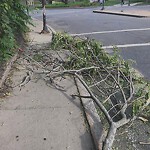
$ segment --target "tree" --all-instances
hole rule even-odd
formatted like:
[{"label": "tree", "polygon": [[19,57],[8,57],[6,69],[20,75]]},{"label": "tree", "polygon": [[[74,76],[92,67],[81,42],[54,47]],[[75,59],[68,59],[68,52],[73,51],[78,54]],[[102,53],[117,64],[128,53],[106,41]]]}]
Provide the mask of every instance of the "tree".
[{"label": "tree", "polygon": [[52,0],[47,0],[48,4],[52,4]]},{"label": "tree", "polygon": [[43,12],[43,31],[42,29],[41,33],[49,33],[49,32],[46,22],[46,9],[45,11],[46,0],[42,0],[42,4]]},{"label": "tree", "polygon": [[19,36],[23,35],[28,29],[27,24],[30,23],[30,18],[27,13],[26,11],[26,7],[20,3],[20,0],[1,0],[0,3],[0,28],[0,61],[7,59],[7,57],[9,57],[13,51],[12,50],[17,46],[17,42],[16,37]]}]

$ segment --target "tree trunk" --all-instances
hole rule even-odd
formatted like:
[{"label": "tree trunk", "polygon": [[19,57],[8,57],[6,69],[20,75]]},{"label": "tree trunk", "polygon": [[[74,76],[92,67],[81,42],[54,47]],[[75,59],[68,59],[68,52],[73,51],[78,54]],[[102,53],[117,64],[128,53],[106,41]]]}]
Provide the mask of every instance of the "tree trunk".
[{"label": "tree trunk", "polygon": [[52,4],[52,0],[47,0],[48,4]]}]

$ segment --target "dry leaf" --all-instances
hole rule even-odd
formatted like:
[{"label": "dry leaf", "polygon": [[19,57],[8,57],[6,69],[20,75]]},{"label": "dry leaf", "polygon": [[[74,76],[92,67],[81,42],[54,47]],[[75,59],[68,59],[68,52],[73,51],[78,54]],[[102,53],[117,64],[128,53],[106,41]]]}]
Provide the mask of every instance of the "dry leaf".
[{"label": "dry leaf", "polygon": [[144,145],[149,145],[150,143],[150,142],[139,142],[139,144]]},{"label": "dry leaf", "polygon": [[137,117],[144,122],[147,122],[149,120],[143,117]]}]

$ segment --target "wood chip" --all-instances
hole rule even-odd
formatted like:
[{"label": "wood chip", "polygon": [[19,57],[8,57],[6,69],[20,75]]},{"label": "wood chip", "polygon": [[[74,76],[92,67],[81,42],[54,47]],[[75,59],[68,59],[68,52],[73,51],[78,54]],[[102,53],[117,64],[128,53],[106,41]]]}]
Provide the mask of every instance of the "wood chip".
[{"label": "wood chip", "polygon": [[139,142],[139,144],[144,145],[150,145],[150,142]]},{"label": "wood chip", "polygon": [[149,120],[143,117],[137,117],[144,122],[147,122]]}]

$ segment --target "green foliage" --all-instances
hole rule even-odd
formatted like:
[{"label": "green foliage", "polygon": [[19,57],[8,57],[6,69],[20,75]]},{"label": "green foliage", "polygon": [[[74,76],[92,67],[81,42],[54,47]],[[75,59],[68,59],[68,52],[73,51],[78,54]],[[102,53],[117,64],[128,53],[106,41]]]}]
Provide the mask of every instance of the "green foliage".
[{"label": "green foliage", "polygon": [[[137,96],[137,100],[133,102],[133,115],[137,115],[141,113],[145,115],[146,116],[150,116],[150,87],[149,83],[143,82],[145,83],[141,83],[140,81],[140,85],[139,83],[136,91],[135,96],[136,98]],[[141,111],[142,109],[142,113]]]},{"label": "green foliage", "polygon": [[17,46],[17,42],[15,37],[23,34],[28,30],[27,23],[29,23],[29,16],[27,15],[25,6],[24,6],[20,4],[20,0],[1,0],[0,3],[0,40],[0,62],[7,59],[13,52],[13,49]]},{"label": "green foliage", "polygon": [[[63,2],[53,1],[52,4],[46,4],[46,8],[53,8],[68,7],[89,7],[96,6],[100,6],[100,3],[98,2],[89,3],[91,2],[87,0],[82,0],[78,1],[69,2],[66,4]],[[111,0],[106,0],[105,5],[106,6],[111,6],[117,4],[121,3],[119,2],[121,1]],[[36,3],[36,7],[38,8],[42,8],[41,4],[40,3]]]},{"label": "green foliage", "polygon": [[[48,4],[47,3],[46,8],[53,8],[68,7],[82,7],[95,6],[99,6],[99,3],[91,3],[88,1],[85,0],[83,1],[69,2],[66,4],[62,2],[53,2],[52,4]],[[42,8],[41,4],[40,4],[35,7],[39,8]]]},{"label": "green foliage", "polygon": [[[96,6],[100,6],[100,3],[98,2],[91,3],[87,0],[83,0],[79,1],[69,2],[66,4],[63,2],[53,1],[52,4],[48,4],[47,2],[46,7],[47,8],[54,8],[69,7],[87,7]],[[117,0],[106,0],[105,2],[105,6],[112,6],[118,4],[122,3],[121,2]],[[130,3],[133,3],[142,2],[137,5],[148,5],[150,4],[150,0],[131,0]],[[35,2],[36,7],[38,8],[42,8],[42,6],[40,2]],[[127,2],[128,4],[128,1]]]},{"label": "green foliage", "polygon": [[[122,66],[122,69],[127,72],[126,73],[129,71],[130,67],[129,63],[125,61],[119,56],[117,48],[114,48],[114,55],[110,55],[106,53],[102,47],[101,43],[98,42],[94,40],[91,40],[87,39],[87,40],[76,37],[75,38],[67,35],[68,34],[64,34],[58,33],[53,36],[52,43],[51,45],[53,49],[67,49],[69,50],[74,49],[74,53],[82,58],[83,59],[76,59],[71,65],[71,67],[74,66],[74,69],[78,69],[84,67],[89,67],[94,64],[97,65],[98,62],[100,64],[102,61],[103,66],[107,67],[111,67],[119,65]],[[92,57],[95,56],[97,57]],[[74,58],[69,58],[72,59]]]},{"label": "green foliage", "polygon": [[[71,55],[68,59],[68,60],[64,66],[67,69],[71,69],[77,70],[83,68],[87,68],[92,66],[99,67],[98,69],[88,70],[82,72],[82,75],[86,81],[89,85],[93,84],[93,80],[99,82],[97,81],[103,80],[108,75],[106,83],[102,82],[101,87],[101,89],[106,89],[110,86],[115,88],[111,90],[118,90],[117,87],[118,86],[114,87],[114,80],[119,81],[120,86],[121,86],[126,98],[128,98],[130,94],[131,86],[131,84],[133,84],[135,89],[133,90],[135,91],[131,101],[128,102],[128,105],[131,105],[132,109],[132,113],[133,115],[137,115],[146,108],[150,113],[150,108],[148,109],[148,105],[144,105],[149,101],[150,94],[149,83],[143,80],[141,76],[139,76],[137,72],[131,67],[132,62],[130,61],[126,61],[122,59],[117,48],[115,46],[113,55],[111,55],[107,54],[100,43],[94,40],[84,39],[82,39],[78,37],[72,37],[66,34],[65,34],[58,33],[53,36],[51,46],[52,49],[65,49],[70,50],[71,54]],[[123,99],[122,94],[116,94],[116,95],[119,99]],[[97,94],[100,98],[100,99],[104,98],[105,99],[107,98],[107,94],[106,97]],[[130,80],[131,75],[132,76],[132,80]],[[90,77],[90,75],[92,77],[92,81]]]},{"label": "green foliage", "polygon": [[43,59],[43,56],[40,54],[35,54],[33,57],[33,59],[39,62]]}]

